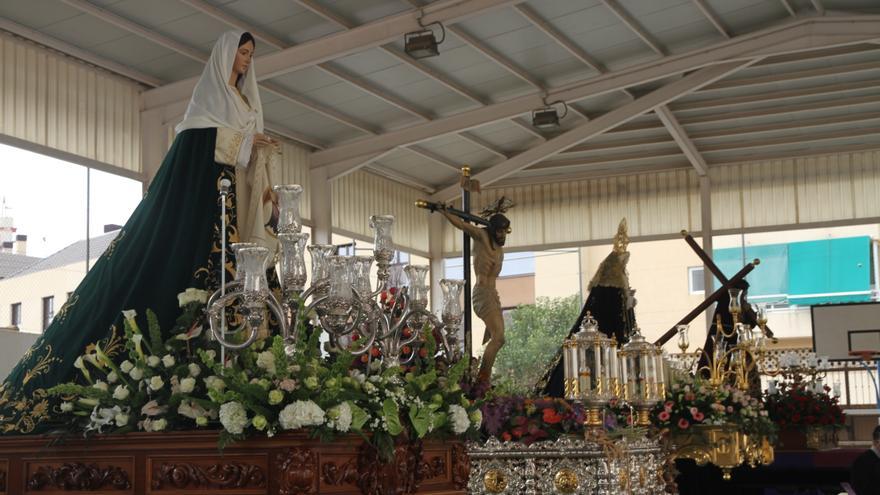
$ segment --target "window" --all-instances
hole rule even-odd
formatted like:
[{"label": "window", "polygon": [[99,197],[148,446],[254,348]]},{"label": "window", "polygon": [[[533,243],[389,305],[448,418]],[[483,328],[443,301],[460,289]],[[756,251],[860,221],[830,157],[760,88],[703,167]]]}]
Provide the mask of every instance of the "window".
[{"label": "window", "polygon": [[703,294],[705,289],[704,278],[704,267],[700,266],[694,266],[692,267],[688,267],[688,286],[690,294]]},{"label": "window", "polygon": [[10,324],[13,326],[21,326],[21,303],[15,303],[11,305],[11,320]]},{"label": "window", "polygon": [[54,316],[54,296],[50,296],[42,298],[43,304],[43,320],[42,329],[46,330],[51,323]]}]

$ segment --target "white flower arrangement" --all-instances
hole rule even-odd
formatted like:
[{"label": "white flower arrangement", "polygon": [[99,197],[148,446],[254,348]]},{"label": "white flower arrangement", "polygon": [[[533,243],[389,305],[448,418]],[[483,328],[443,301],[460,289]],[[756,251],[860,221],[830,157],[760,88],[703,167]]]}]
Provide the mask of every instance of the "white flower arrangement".
[{"label": "white flower arrangement", "polygon": [[138,381],[142,379],[144,375],[144,373],[142,369],[138,367],[132,368],[129,374],[132,379]]},{"label": "white flower arrangement", "polygon": [[453,433],[458,434],[465,433],[469,428],[471,423],[467,411],[460,405],[453,404],[449,406],[448,411]]},{"label": "white flower arrangement", "polygon": [[219,416],[221,424],[230,434],[239,434],[243,433],[244,429],[248,424],[248,420],[247,413],[244,407],[241,403],[233,401],[222,404],[220,408]]},{"label": "white flower arrangement", "polygon": [[152,355],[148,357],[146,361],[148,366],[151,367],[155,368],[156,367],[160,364],[161,360],[158,356]]},{"label": "white flower arrangement", "polygon": [[325,413],[317,404],[310,400],[305,401],[297,401],[286,406],[279,414],[279,422],[284,430],[293,430],[309,426],[318,426],[324,423],[325,417]]},{"label": "white flower arrangement", "polygon": [[93,384],[93,388],[100,390],[105,392],[108,391],[109,387],[107,383],[100,380],[95,380],[97,381]]},{"label": "white flower arrangement", "polygon": [[69,401],[63,401],[60,406],[61,411],[65,412],[69,412],[73,411],[74,407],[73,403]]},{"label": "white flower arrangement", "polygon": [[327,426],[341,432],[347,432],[350,430],[352,421],[352,410],[350,405],[348,402],[344,402],[327,411]]},{"label": "white flower arrangement", "polygon": [[122,372],[126,373],[130,373],[130,371],[134,368],[134,364],[128,360],[124,360],[120,365],[119,367]]},{"label": "white flower arrangement", "polygon": [[204,381],[206,386],[209,390],[213,390],[218,392],[222,392],[226,387],[225,382],[220,378],[216,376],[212,375],[205,378]]}]

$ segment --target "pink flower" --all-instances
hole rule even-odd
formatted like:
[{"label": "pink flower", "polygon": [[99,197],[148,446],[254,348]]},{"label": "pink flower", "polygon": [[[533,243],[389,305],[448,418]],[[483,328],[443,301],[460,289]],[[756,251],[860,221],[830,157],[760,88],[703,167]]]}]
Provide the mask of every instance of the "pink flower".
[{"label": "pink flower", "polygon": [[702,422],[704,418],[704,414],[702,412],[698,411],[693,415],[694,422]]},{"label": "pink flower", "polygon": [[733,413],[733,407],[729,405],[726,408],[727,413]]},{"label": "pink flower", "polygon": [[690,424],[685,418],[681,418],[678,422],[678,427],[681,429],[687,429],[690,425]]},{"label": "pink flower", "polygon": [[658,415],[658,419],[661,421],[668,421],[670,418],[670,414],[668,411],[664,410],[665,411],[661,411]]},{"label": "pink flower", "polygon": [[697,408],[693,406],[689,408],[689,411],[692,416],[693,416],[698,412],[699,412]]},{"label": "pink flower", "polygon": [[673,408],[674,404],[674,402],[672,401],[668,401],[664,403],[664,408],[667,412],[671,412]]}]

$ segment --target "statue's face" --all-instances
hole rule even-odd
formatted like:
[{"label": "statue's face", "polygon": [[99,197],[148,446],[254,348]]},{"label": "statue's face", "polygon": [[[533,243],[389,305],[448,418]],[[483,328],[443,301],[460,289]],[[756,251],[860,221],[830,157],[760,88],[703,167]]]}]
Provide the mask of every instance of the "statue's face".
[{"label": "statue's face", "polygon": [[238,77],[246,73],[252,60],[255,47],[253,42],[249,41],[238,47],[233,66],[233,71]]},{"label": "statue's face", "polygon": [[493,231],[493,238],[499,246],[504,246],[506,241],[507,231],[509,229],[498,229]]}]

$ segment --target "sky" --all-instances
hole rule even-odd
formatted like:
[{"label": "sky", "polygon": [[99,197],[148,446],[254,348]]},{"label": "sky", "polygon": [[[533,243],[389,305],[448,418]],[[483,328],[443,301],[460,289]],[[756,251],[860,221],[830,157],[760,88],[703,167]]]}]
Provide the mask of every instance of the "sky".
[{"label": "sky", "polygon": [[87,173],[86,167],[17,148],[0,144],[0,216],[12,217],[18,234],[28,235],[27,256],[44,257],[86,237],[86,215],[87,177],[91,180],[90,238],[102,235],[105,223],[123,225],[142,198],[142,182],[92,169]]}]

